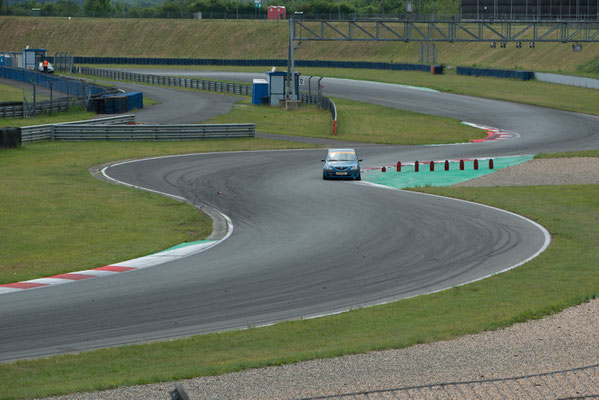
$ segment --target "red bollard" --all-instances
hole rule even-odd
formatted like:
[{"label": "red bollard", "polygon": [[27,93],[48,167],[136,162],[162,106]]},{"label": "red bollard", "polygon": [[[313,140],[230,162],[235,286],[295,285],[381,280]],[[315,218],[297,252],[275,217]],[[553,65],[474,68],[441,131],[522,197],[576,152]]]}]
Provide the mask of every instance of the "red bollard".
[{"label": "red bollard", "polygon": [[449,170],[449,161],[447,160],[445,160],[444,170],[447,171]]},{"label": "red bollard", "polygon": [[479,163],[477,159],[475,159],[474,162],[474,170],[478,170],[479,168]]},{"label": "red bollard", "polygon": [[381,170],[382,172],[386,172],[386,168],[384,165]]},{"label": "red bollard", "polygon": [[433,172],[434,170],[434,163],[432,160],[430,163],[430,171]]},{"label": "red bollard", "polygon": [[489,169],[494,169],[494,164],[493,159],[489,159]]},{"label": "red bollard", "polygon": [[397,172],[401,172],[401,163],[399,160],[397,163]]},{"label": "red bollard", "polygon": [[464,170],[464,160],[460,160],[460,170]]},{"label": "red bollard", "polygon": [[414,165],[415,171],[415,172],[419,172],[419,162],[417,161],[415,161],[415,167]]}]

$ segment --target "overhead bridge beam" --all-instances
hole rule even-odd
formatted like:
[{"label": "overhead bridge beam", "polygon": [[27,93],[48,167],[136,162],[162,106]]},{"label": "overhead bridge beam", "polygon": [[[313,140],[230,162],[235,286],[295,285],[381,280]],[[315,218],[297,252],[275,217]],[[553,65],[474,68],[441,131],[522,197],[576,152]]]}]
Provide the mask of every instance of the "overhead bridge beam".
[{"label": "overhead bridge beam", "polygon": [[453,42],[551,42],[569,43],[599,42],[599,22],[579,21],[488,21],[422,21],[391,19],[369,20],[312,20],[294,19],[294,41],[378,41]]}]

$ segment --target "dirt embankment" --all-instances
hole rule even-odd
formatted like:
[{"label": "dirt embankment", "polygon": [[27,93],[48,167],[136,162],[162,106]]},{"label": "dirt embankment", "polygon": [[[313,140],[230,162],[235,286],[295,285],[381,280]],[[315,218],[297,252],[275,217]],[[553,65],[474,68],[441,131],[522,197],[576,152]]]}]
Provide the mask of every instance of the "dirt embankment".
[{"label": "dirt embankment", "polygon": [[[274,58],[287,59],[288,33],[287,21],[130,19],[49,18],[39,17],[0,17],[0,51],[19,51],[28,45],[33,48],[46,48],[51,55],[59,51],[69,51],[79,56],[150,57],[197,58],[236,58],[243,59]],[[524,45],[520,50],[511,45],[506,48],[491,49],[488,43],[436,43],[438,62],[453,65],[527,69],[568,73],[575,71],[577,66],[599,58],[599,43],[584,44],[583,51],[574,53],[569,44],[553,43],[537,43],[534,49]],[[296,52],[297,59],[346,60],[417,63],[419,43],[389,42],[328,42],[304,41]]]}]

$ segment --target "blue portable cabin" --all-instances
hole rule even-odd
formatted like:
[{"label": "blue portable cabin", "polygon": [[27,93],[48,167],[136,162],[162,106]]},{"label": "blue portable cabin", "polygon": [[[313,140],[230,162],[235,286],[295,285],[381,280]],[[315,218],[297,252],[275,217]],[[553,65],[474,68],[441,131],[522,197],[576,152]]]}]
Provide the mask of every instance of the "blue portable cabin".
[{"label": "blue portable cabin", "polygon": [[31,70],[35,70],[41,61],[47,58],[47,49],[23,49],[22,54],[23,52],[23,68]]}]

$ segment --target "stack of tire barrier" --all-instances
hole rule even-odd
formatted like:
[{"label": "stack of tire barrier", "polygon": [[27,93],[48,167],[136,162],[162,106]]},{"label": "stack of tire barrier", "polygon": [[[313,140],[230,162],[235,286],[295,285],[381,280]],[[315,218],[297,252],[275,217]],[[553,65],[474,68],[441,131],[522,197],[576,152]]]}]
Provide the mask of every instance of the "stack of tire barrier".
[{"label": "stack of tire barrier", "polygon": [[442,65],[431,65],[430,68],[431,74],[435,75],[438,74],[443,74],[444,68],[444,66]]},{"label": "stack of tire barrier", "polygon": [[20,147],[22,142],[21,135],[21,128],[15,128],[9,127],[7,128],[0,128],[0,148],[16,148]]},{"label": "stack of tire barrier", "polygon": [[457,74],[461,75],[476,76],[485,76],[501,78],[505,78],[516,79],[524,81],[531,80],[535,79],[534,72],[530,71],[509,70],[491,69],[478,68],[462,67],[457,67]]},{"label": "stack of tire barrier", "polygon": [[88,109],[97,113],[98,114],[119,114],[128,112],[135,109],[139,109],[143,108],[143,92],[131,92],[130,93],[116,94],[112,94],[98,97],[91,99],[88,105]]}]

